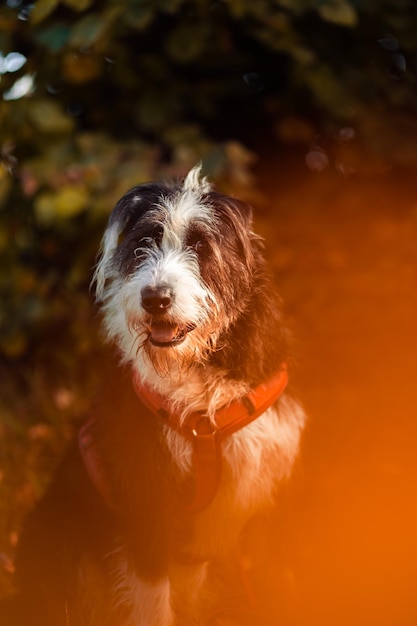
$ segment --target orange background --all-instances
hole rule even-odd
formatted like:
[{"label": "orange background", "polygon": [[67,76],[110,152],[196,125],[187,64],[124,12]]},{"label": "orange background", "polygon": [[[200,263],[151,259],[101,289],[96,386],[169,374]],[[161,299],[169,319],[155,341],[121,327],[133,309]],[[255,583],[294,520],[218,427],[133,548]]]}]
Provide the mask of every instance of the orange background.
[{"label": "orange background", "polygon": [[264,229],[278,281],[296,330],[298,359],[296,386],[309,416],[299,461],[290,481],[282,486],[270,536],[264,536],[253,574],[259,602],[269,624],[284,626],[337,625],[374,626],[415,625],[417,621],[417,502],[416,495],[417,461],[416,454],[417,416],[417,190],[412,182],[390,176],[346,178],[331,174],[296,173],[272,164],[263,177],[269,205],[268,216],[276,212],[275,221],[258,222]]}]

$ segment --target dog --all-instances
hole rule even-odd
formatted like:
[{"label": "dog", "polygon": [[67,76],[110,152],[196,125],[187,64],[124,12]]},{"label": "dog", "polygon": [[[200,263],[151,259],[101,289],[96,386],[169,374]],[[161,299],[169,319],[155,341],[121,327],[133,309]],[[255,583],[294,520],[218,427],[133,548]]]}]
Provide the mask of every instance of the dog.
[{"label": "dog", "polygon": [[235,557],[240,537],[249,519],[273,506],[278,484],[291,473],[305,419],[303,408],[287,391],[289,335],[283,320],[281,303],[266,269],[261,238],[253,232],[251,207],[214,189],[197,166],[180,182],[138,184],[121,198],[110,216],[94,278],[97,299],[102,311],[106,336],[117,348],[121,363],[106,374],[106,366],[101,363],[102,388],[97,406],[80,430],[78,440],[23,529],[16,561],[19,593],[13,626],[190,626],[218,623],[214,617],[228,601],[226,592],[234,585],[221,577]]}]

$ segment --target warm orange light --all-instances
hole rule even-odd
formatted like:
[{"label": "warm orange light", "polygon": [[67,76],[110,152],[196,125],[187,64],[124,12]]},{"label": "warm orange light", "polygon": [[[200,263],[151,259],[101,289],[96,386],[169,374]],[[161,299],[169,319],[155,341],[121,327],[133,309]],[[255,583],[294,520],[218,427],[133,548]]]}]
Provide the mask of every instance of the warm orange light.
[{"label": "warm orange light", "polygon": [[[299,374],[297,382],[310,417],[300,461],[291,481],[281,489],[280,507],[272,521],[272,538],[265,539],[259,564],[253,574],[257,594],[268,624],[283,626],[411,626],[417,624],[417,598],[415,587],[417,564],[417,462],[416,457],[417,423],[417,201],[414,188],[387,176],[345,178],[339,175],[304,173],[290,176],[281,172],[279,188],[271,175],[265,175],[265,184],[272,208],[265,235],[283,295],[296,322],[296,334],[298,338]],[[253,540],[257,542],[261,532],[253,531]]]}]

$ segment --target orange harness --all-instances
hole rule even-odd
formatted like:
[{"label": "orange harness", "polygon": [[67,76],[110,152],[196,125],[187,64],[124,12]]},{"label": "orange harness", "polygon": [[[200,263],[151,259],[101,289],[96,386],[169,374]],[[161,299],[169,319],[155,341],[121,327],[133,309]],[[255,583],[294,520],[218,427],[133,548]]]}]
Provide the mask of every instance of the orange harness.
[{"label": "orange harness", "polygon": [[163,398],[142,382],[138,376],[134,376],[133,381],[134,387],[138,396],[148,409],[160,418],[166,424],[192,443],[195,487],[192,501],[184,505],[185,511],[191,515],[197,514],[209,506],[217,491],[221,479],[222,465],[221,443],[226,438],[255,420],[261,415],[281,396],[288,382],[287,367],[283,366],[281,370],[268,381],[251,390],[246,396],[217,411],[213,423],[202,412],[195,412],[188,416],[185,421],[181,420],[179,415],[168,411]]},{"label": "orange harness", "polygon": [[[143,383],[136,374],[133,378],[133,384],[138,397],[148,409],[192,444],[193,448],[194,479],[195,487],[192,501],[184,505],[184,511],[190,515],[195,515],[209,506],[217,491],[221,479],[222,465],[221,443],[226,438],[255,420],[274,404],[284,391],[289,380],[285,363],[278,373],[266,382],[253,389],[244,397],[217,411],[213,423],[201,412],[191,413],[183,423],[178,415],[168,411],[163,398]],[[93,483],[108,505],[112,508],[111,499],[99,452],[94,444],[94,438],[91,432],[95,420],[90,420],[80,430],[78,439],[80,451],[86,468]]]}]

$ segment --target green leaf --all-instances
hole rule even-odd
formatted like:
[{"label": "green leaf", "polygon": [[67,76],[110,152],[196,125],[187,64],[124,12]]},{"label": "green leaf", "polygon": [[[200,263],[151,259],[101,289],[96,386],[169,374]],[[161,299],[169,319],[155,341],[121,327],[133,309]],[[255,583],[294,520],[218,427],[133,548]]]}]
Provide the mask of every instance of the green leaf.
[{"label": "green leaf", "polygon": [[246,14],[250,12],[250,6],[246,0],[230,0],[228,3],[228,8],[230,12],[235,18],[239,19],[243,18]]},{"label": "green leaf", "polygon": [[47,225],[53,222],[55,215],[55,195],[51,192],[46,192],[38,195],[35,201],[34,206],[34,210],[35,216],[38,222],[42,224]]},{"label": "green leaf", "polygon": [[71,45],[75,47],[80,47],[84,46],[89,47],[94,45],[104,34],[121,12],[122,8],[119,6],[100,13],[90,13],[79,20],[73,28],[70,40]]},{"label": "green leaf", "polygon": [[44,28],[34,34],[35,41],[48,48],[52,52],[58,52],[64,48],[67,42],[71,32],[71,30],[69,26],[62,23],[57,23],[52,26]]},{"label": "green leaf", "polygon": [[81,213],[87,206],[89,199],[88,193],[84,187],[79,185],[75,186],[67,185],[60,189],[57,193],[49,192],[44,192],[37,197],[34,206],[34,210],[37,221],[41,224],[45,225],[49,225],[54,222],[58,222],[67,220]]},{"label": "green leaf", "polygon": [[166,48],[169,55],[176,61],[184,63],[191,61],[200,56],[204,49],[209,35],[209,27],[205,24],[201,24],[189,23],[187,24],[182,24],[172,32],[167,42]]},{"label": "green leaf", "polygon": [[61,0],[37,0],[34,6],[30,16],[31,23],[35,25],[38,24],[48,17],[55,9],[59,4]]},{"label": "green leaf", "polygon": [[70,38],[70,42],[74,47],[89,46],[93,45],[103,33],[106,27],[106,25],[101,15],[96,13],[91,13],[78,21],[74,27]]},{"label": "green leaf", "polygon": [[142,30],[150,24],[154,17],[156,12],[155,10],[155,6],[151,4],[148,0],[132,0],[129,4],[126,10],[123,14],[123,20],[125,24],[131,28],[134,28],[138,30]]},{"label": "green leaf", "polygon": [[138,106],[137,113],[138,120],[142,126],[149,129],[160,130],[164,128],[177,117],[181,107],[180,101],[172,92],[168,93],[164,96],[160,91],[149,91],[142,98]]},{"label": "green leaf", "polygon": [[42,99],[38,100],[33,100],[30,107],[28,109],[28,114],[31,120],[38,130],[45,133],[49,133],[53,134],[58,133],[68,133],[72,131],[74,126],[74,122],[73,119],[63,112],[59,105],[54,101],[46,99]]},{"label": "green leaf", "polygon": [[157,9],[159,10],[168,13],[173,14],[177,12],[183,3],[184,4],[185,4],[185,0],[158,0],[156,1]]},{"label": "green leaf", "polygon": [[346,0],[325,0],[327,1],[316,8],[321,17],[325,20],[341,26],[352,27],[356,25],[358,19],[356,11],[352,5]]},{"label": "green leaf", "polygon": [[63,3],[70,8],[76,11],[81,12],[85,10],[91,6],[92,2],[92,0],[63,0]]},{"label": "green leaf", "polygon": [[343,118],[347,113],[350,107],[354,106],[354,96],[346,88],[342,81],[338,80],[338,78],[327,66],[323,65],[314,68],[310,68],[306,75],[305,82],[309,87],[316,102],[326,110],[334,112]]},{"label": "green leaf", "polygon": [[57,218],[62,219],[69,219],[81,213],[87,206],[89,199],[88,193],[84,187],[80,185],[74,186],[67,185],[60,189],[55,198],[55,206]]}]

